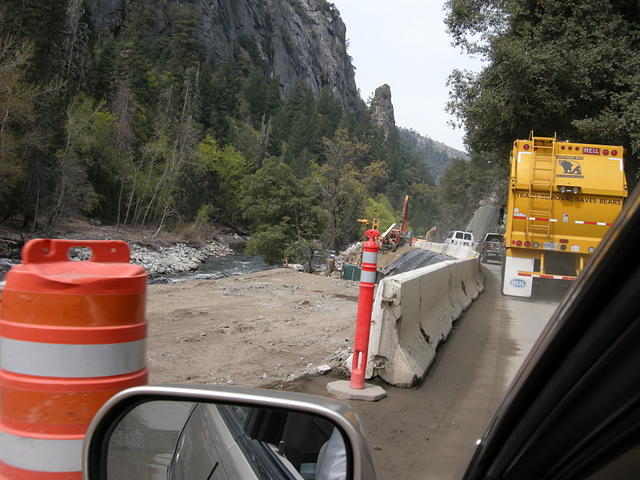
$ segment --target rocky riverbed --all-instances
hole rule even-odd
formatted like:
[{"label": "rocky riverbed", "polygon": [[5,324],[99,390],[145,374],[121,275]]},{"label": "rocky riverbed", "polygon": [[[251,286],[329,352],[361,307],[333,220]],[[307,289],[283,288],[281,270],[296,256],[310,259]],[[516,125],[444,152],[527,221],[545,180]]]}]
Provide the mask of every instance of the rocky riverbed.
[{"label": "rocky riverbed", "polygon": [[144,266],[147,271],[150,275],[183,273],[197,270],[201,263],[211,257],[220,257],[232,254],[233,250],[230,246],[219,242],[211,241],[200,247],[192,246],[182,243],[169,246],[164,246],[153,248],[134,243],[129,244],[131,251],[131,262]]},{"label": "rocky riverbed", "polygon": [[[143,266],[151,276],[179,274],[196,271],[205,260],[214,257],[222,257],[235,253],[229,245],[213,241],[200,246],[189,245],[182,243],[166,246],[147,246],[135,243],[129,243],[131,262]],[[20,258],[0,258],[0,281],[12,265],[20,263]],[[89,254],[81,251],[72,258],[79,260],[85,260],[89,259]]]},{"label": "rocky riverbed", "polygon": [[[127,242],[130,248],[131,262],[143,266],[151,276],[172,275],[195,272],[206,259],[223,257],[235,253],[229,244],[235,244],[242,243],[245,239],[235,234],[220,235],[220,239],[187,243],[169,239],[158,241],[142,238],[128,238],[120,232],[112,232],[105,229],[95,229],[89,232],[78,231],[73,233],[65,232],[55,236],[58,238],[65,238],[77,240],[122,239]],[[20,263],[20,253],[22,246],[27,239],[23,236],[17,234],[10,236],[5,234],[4,238],[0,238],[0,281],[11,266]],[[78,260],[85,260],[89,258],[90,251],[86,250],[77,250],[72,257]]]}]

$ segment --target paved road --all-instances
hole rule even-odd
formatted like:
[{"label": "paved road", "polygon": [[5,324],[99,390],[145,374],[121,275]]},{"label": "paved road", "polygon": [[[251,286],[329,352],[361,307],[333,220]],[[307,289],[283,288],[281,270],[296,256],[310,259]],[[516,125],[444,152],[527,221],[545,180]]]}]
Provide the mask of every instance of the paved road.
[{"label": "paved road", "polygon": [[499,211],[499,207],[488,204],[481,205],[476,211],[466,227],[466,231],[469,231],[473,233],[475,241],[482,241],[486,233],[490,233],[497,232],[497,224]]},{"label": "paved road", "polygon": [[[447,342],[440,348],[436,361],[428,373],[422,386],[416,389],[397,389],[384,385],[389,398],[376,403],[351,402],[362,416],[380,480],[395,479],[453,479],[463,469],[473,450],[475,440],[480,437],[499,404],[506,389],[532,345],[554,311],[564,292],[556,286],[547,289],[535,300],[504,297],[499,293],[499,265],[485,265],[486,290],[457,323]],[[308,392],[323,394],[322,387],[329,379],[310,381],[306,386]]]}]

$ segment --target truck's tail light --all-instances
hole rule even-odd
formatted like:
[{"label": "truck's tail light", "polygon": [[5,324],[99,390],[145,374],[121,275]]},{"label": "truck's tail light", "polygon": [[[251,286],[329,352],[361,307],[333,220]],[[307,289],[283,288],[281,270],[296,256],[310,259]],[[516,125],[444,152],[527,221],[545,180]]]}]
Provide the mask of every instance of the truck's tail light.
[{"label": "truck's tail light", "polygon": [[567,245],[565,244],[561,245],[560,244],[560,248],[563,252],[564,251],[567,249]]},{"label": "truck's tail light", "polygon": [[518,240],[517,242],[516,240],[516,246],[521,247],[522,245],[522,241]]},{"label": "truck's tail light", "polygon": [[579,193],[580,193],[580,187],[574,186],[572,189],[572,193],[576,195]]},{"label": "truck's tail light", "polygon": [[563,244],[569,243],[569,240],[567,239],[559,239],[560,244],[561,243],[565,243]]},{"label": "truck's tail light", "polygon": [[539,243],[537,242],[533,242],[533,246],[534,248],[538,248],[539,247]]},{"label": "truck's tail light", "polygon": [[608,149],[604,149],[602,152],[603,155],[609,155],[609,151]]},{"label": "truck's tail light", "polygon": [[612,150],[611,153],[612,156],[617,156],[618,153],[617,150]]},{"label": "truck's tail light", "polygon": [[589,247],[588,250],[589,253],[594,253],[595,249],[594,247]]},{"label": "truck's tail light", "polygon": [[528,144],[524,144],[523,147],[524,150],[528,150],[530,149],[530,145]]},{"label": "truck's tail light", "polygon": [[530,247],[531,245],[531,243],[527,241],[527,242],[524,243],[525,248],[526,247]]}]

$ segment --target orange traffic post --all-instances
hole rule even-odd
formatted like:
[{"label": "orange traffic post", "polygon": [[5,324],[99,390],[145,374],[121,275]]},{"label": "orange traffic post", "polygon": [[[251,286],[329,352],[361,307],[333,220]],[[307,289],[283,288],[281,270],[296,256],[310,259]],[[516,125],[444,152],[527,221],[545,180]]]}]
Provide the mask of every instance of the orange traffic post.
[{"label": "orange traffic post", "polygon": [[377,270],[377,258],[379,247],[375,239],[379,236],[379,231],[371,229],[364,233],[368,238],[363,247],[357,316],[354,339],[350,387],[354,389],[364,389],[368,350],[369,337]]},{"label": "orange traffic post", "polygon": [[[37,239],[26,243],[22,253],[22,263],[13,267],[6,276],[0,319],[0,480],[81,480],[82,444],[87,427],[94,415],[107,399],[124,388],[146,384],[148,375],[145,359],[147,327],[145,313],[147,274],[143,268],[129,263],[129,248],[124,241],[86,241]],[[92,254],[89,261],[71,261],[68,252],[75,247],[87,247]]]},{"label": "orange traffic post", "polygon": [[379,232],[373,228],[364,232],[368,239],[364,244],[361,267],[360,284],[357,314],[355,329],[350,381],[340,380],[329,382],[326,386],[328,392],[340,398],[351,400],[377,401],[385,397],[386,393],[382,387],[365,383],[369,341],[377,272],[377,258],[379,247],[375,239],[379,236]]}]

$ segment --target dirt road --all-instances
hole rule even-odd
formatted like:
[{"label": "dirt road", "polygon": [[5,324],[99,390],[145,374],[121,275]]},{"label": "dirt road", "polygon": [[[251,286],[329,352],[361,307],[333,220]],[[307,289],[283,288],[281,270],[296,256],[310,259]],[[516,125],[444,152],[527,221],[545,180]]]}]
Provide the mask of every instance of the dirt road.
[{"label": "dirt road", "polygon": [[[534,300],[503,297],[498,290],[499,266],[490,265],[485,269],[486,290],[457,323],[447,342],[440,349],[436,360],[427,375],[421,387],[414,389],[397,389],[383,384],[389,398],[374,403],[350,402],[361,414],[380,480],[399,478],[407,480],[447,480],[456,478],[472,453],[475,440],[480,437],[499,404],[507,387],[530,348],[560,300],[558,289],[551,289],[542,297]],[[298,388],[309,393],[325,394],[325,384],[332,379],[321,377],[301,382]]]},{"label": "dirt road", "polygon": [[356,307],[358,284],[354,282],[301,273],[288,269],[277,269],[217,280],[191,281],[178,284],[149,286],[146,316],[149,324],[148,345],[148,361],[151,383],[198,383],[255,386],[277,385],[305,374],[313,373],[336,352],[343,352],[351,346]]},{"label": "dirt road", "polygon": [[476,242],[482,241],[486,233],[498,231],[496,223],[498,218],[499,207],[489,204],[482,204],[474,213],[474,215],[467,225],[465,230],[472,232]]}]

